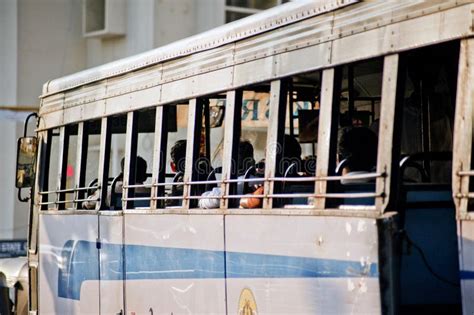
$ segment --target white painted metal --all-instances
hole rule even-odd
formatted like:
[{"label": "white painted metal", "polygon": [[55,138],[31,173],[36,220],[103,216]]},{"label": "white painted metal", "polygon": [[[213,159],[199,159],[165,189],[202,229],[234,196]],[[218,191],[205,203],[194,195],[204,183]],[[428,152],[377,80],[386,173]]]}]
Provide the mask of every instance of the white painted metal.
[{"label": "white painted metal", "polygon": [[[81,241],[95,245],[98,234],[98,223],[96,213],[82,215],[54,215],[40,214],[39,219],[39,287],[39,314],[99,314],[99,281],[84,281],[74,276],[78,269],[82,270],[87,269],[99,271],[98,251],[86,260],[76,258],[75,254]],[[62,270],[63,281],[59,281],[60,270]],[[78,292],[80,299],[72,299],[77,297]],[[77,263],[73,266],[70,262]],[[73,272],[72,268],[77,268]]]},{"label": "white painted metal", "polygon": [[[226,216],[226,253],[237,253],[235,256],[227,254],[227,290],[228,314],[239,314],[239,297],[244,289],[250,289],[254,296],[259,314],[379,314],[381,310],[381,299],[378,276],[369,276],[369,270],[377,270],[378,258],[378,241],[376,220],[351,218],[344,219],[325,217],[280,217],[268,215],[256,216]],[[248,273],[255,272],[256,277],[233,277],[231,272],[235,264],[236,272]],[[258,254],[260,258],[258,265],[252,266],[251,254]],[[353,276],[344,276],[345,271],[352,275],[357,274],[359,269],[367,271],[367,275]],[[354,261],[358,267],[350,271],[340,266],[348,266]],[[321,265],[316,275],[312,273],[311,264]],[[232,257],[242,258],[238,261],[233,261]],[[306,263],[299,265],[300,258]],[[341,274],[334,271],[340,267]],[[276,275],[262,277],[261,274]]]},{"label": "white painted metal", "polygon": [[[328,69],[323,71],[322,76],[321,96],[319,125],[318,132],[318,141],[317,152],[318,162],[316,166],[316,176],[328,176],[329,174],[328,167],[329,169],[329,151],[332,123],[332,103],[334,91],[335,69]],[[325,194],[327,190],[327,181],[317,181],[315,185],[315,194]],[[318,209],[325,209],[325,198],[316,198],[315,203],[315,207]]]},{"label": "white painted metal", "polygon": [[390,197],[390,186],[392,163],[392,153],[394,130],[394,122],[396,102],[397,86],[397,77],[399,62],[399,55],[390,55],[385,57],[384,61],[381,104],[380,123],[378,133],[379,139],[384,139],[384,141],[379,141],[378,145],[377,160],[377,173],[386,175],[376,179],[376,192],[383,194],[381,198],[376,198],[376,208],[381,212],[385,210]]},{"label": "white painted metal", "polygon": [[[126,295],[126,314],[151,314],[226,314],[225,280],[223,276],[224,264],[224,224],[222,215],[197,216],[187,215],[149,215],[125,213],[125,235],[126,253],[144,252],[147,256],[134,257],[130,254],[126,256],[126,266],[133,266],[136,262],[141,263],[142,271],[138,272],[134,269],[127,270]],[[181,261],[185,266],[195,264],[201,253],[208,258],[200,269],[179,270],[180,263],[171,264],[174,257],[181,257]],[[206,278],[204,272],[209,269],[223,272],[216,272],[215,277]],[[168,252],[170,256],[157,256],[158,251]]]},{"label": "white painted metal", "polygon": [[157,49],[81,72],[80,75],[73,75],[52,81],[45,85],[43,90],[44,94],[56,93],[61,90],[69,89],[107,78],[112,77],[133,71],[169,60],[187,56],[222,46],[245,38],[263,33],[315,16],[320,15],[357,2],[357,0],[304,0],[290,3],[280,7],[276,7],[256,15],[220,27],[215,29],[177,42]]},{"label": "white painted metal", "polygon": [[[123,271],[124,263],[122,247],[123,243],[123,216],[119,215],[107,215],[110,213],[104,212],[99,215],[99,234],[100,248],[99,252],[100,284],[100,314],[107,315],[115,315],[124,310],[124,288],[125,284],[123,280]],[[111,244],[115,245],[110,251],[106,247],[111,245]],[[114,280],[110,279],[112,276]]]}]

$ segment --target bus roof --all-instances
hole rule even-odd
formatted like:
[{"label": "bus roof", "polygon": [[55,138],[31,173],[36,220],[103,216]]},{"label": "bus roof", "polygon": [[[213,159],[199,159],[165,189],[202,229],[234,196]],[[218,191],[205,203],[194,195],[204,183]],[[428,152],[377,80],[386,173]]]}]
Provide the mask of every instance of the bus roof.
[{"label": "bus roof", "polygon": [[59,92],[97,81],[123,74],[156,64],[181,57],[221,46],[253,36],[308,18],[335,10],[360,1],[361,0],[298,0],[281,5],[219,27],[175,42],[149,51],[112,62],[47,82],[43,89],[43,96]]}]

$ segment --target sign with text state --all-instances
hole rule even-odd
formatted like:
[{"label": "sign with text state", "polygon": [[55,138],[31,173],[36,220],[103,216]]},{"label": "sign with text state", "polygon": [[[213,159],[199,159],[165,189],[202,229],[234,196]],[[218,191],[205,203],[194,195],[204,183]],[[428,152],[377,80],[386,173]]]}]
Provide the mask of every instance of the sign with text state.
[{"label": "sign with text state", "polygon": [[26,256],[27,254],[27,240],[25,239],[18,239],[16,240],[0,240],[0,258],[9,258],[21,256]]}]

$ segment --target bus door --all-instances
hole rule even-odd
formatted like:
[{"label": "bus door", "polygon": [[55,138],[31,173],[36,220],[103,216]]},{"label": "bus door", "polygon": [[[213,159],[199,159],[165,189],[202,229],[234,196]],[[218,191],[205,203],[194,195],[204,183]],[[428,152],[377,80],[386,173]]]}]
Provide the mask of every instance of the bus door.
[{"label": "bus door", "polygon": [[466,39],[461,41],[460,48],[459,73],[457,84],[457,90],[455,127],[453,161],[453,191],[457,214],[458,250],[459,248],[459,275],[461,284],[462,304],[462,309],[464,314],[472,314],[474,310],[474,206],[473,200],[474,194],[473,178],[474,174],[474,166],[472,154],[473,146],[473,113],[474,70],[472,66],[474,59],[474,55],[472,51],[474,48],[474,39]]},{"label": "bus door", "polygon": [[398,193],[394,207],[399,214],[400,230],[400,241],[399,256],[400,264],[399,285],[400,311],[404,313],[421,312],[448,312],[454,314],[461,314],[461,297],[459,285],[458,256],[458,241],[456,233],[456,220],[451,183],[452,176],[454,117],[456,94],[456,83],[459,53],[459,42],[452,42],[410,51],[400,55],[399,80],[395,124],[396,129],[394,151],[398,157],[397,183]]},{"label": "bus door", "polygon": [[[97,240],[99,235],[97,213],[93,211],[79,211],[85,198],[85,173],[97,174],[97,169],[93,167],[86,167],[85,159],[79,163],[77,157],[88,151],[84,122],[77,125],[65,126],[40,133],[40,170],[38,180],[39,191],[37,204],[39,208],[39,244],[38,248],[39,256],[38,276],[39,312],[43,314],[99,314],[99,251],[97,247]],[[90,165],[97,166],[94,162]]]}]

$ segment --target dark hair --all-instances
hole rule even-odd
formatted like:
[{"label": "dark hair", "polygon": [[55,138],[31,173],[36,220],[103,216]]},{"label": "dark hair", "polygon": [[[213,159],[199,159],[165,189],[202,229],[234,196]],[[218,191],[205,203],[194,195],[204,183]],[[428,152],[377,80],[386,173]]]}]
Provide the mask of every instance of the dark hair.
[{"label": "dark hair", "polygon": [[186,140],[177,140],[173,146],[170,151],[171,160],[175,164],[177,172],[184,172],[185,168],[186,148],[187,143]]},{"label": "dark hair", "polygon": [[376,164],[377,152],[377,142],[378,142],[376,134],[368,128],[364,127],[355,127],[347,129],[342,129],[339,141],[338,152],[340,161],[348,158],[348,163],[347,165],[350,171],[372,171],[372,170]]},{"label": "dark hair", "polygon": [[301,147],[299,143],[294,136],[284,134],[283,149],[283,157],[287,159],[292,159],[294,158],[301,159],[301,155],[302,151]]},{"label": "dark hair", "polygon": [[252,144],[247,140],[242,140],[239,142],[238,155],[238,173],[239,175],[243,175],[250,167],[255,165],[254,154],[254,149]]},{"label": "dark hair", "polygon": [[[142,158],[143,157],[137,156],[136,161],[135,183],[142,183],[146,181],[147,177],[147,162]],[[124,170],[125,158],[125,156],[121,161],[121,166],[122,174]]]}]

